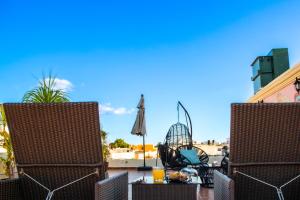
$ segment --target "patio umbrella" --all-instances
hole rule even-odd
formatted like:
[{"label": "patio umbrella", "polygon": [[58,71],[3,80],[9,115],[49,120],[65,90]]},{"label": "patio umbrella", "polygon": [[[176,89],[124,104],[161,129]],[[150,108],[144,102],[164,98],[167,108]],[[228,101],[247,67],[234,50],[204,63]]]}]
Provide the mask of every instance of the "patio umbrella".
[{"label": "patio umbrella", "polygon": [[140,167],[138,167],[138,170],[150,170],[153,168],[151,167],[146,166],[145,159],[145,140],[146,130],[145,115],[144,98],[143,94],[142,94],[138,105],[137,106],[138,110],[136,119],[134,125],[132,129],[131,134],[144,137],[143,138],[143,143],[144,161],[144,166]]}]

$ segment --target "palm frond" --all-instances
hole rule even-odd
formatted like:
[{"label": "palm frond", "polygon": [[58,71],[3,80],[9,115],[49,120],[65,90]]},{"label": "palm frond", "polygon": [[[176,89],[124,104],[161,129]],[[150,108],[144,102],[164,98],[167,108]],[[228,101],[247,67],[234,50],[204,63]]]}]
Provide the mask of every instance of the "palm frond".
[{"label": "palm frond", "polygon": [[39,82],[39,86],[25,93],[23,97],[22,101],[26,103],[54,103],[69,102],[70,100],[67,93],[64,91],[60,89],[55,88],[56,84],[55,81],[55,77],[50,74],[48,77],[43,77]]}]

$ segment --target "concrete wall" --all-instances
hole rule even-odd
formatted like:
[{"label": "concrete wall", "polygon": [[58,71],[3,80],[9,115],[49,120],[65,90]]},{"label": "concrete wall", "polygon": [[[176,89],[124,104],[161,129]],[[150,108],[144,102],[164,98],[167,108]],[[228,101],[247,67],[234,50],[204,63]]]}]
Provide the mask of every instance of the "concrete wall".
[{"label": "concrete wall", "polygon": [[269,96],[264,99],[265,104],[266,103],[270,102],[268,103],[287,102],[300,102],[300,99],[296,97],[300,94],[297,93],[293,84],[291,84],[289,85]]}]

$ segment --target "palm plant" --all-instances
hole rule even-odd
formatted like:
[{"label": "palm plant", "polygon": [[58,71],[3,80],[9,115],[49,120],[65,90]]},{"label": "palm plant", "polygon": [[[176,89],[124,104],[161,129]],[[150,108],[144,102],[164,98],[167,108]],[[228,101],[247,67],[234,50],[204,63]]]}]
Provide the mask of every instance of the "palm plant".
[{"label": "palm plant", "polygon": [[0,157],[0,163],[4,165],[4,174],[9,177],[10,177],[13,175],[14,163],[14,157],[11,140],[9,134],[6,129],[7,128],[6,119],[3,107],[4,106],[0,105],[0,129],[1,145],[6,151],[6,157]]},{"label": "palm plant", "polygon": [[44,77],[39,81],[39,85],[35,88],[25,93],[25,94],[22,101],[25,103],[54,103],[69,102],[70,100],[67,93],[64,90],[56,88],[55,89],[56,85],[55,77],[54,77],[50,75],[49,76],[48,78]]}]

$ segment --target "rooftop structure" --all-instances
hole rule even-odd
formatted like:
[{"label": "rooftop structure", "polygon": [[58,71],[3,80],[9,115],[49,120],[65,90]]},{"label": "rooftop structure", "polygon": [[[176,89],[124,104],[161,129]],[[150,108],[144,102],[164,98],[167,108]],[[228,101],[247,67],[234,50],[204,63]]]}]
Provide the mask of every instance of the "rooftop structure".
[{"label": "rooftop structure", "polygon": [[289,65],[288,50],[287,48],[280,48],[278,49],[273,49],[265,56],[259,56],[253,61],[251,65],[252,67],[252,71],[253,75],[251,79],[253,82],[254,89],[254,93],[256,93],[262,88],[279,76],[284,72],[289,69]]},{"label": "rooftop structure", "polygon": [[294,84],[297,77],[299,78],[300,76],[300,64],[296,64],[291,68],[286,71],[279,76],[268,84],[254,95],[249,98],[247,102],[251,103],[262,102],[270,103],[283,102],[298,102],[300,101],[299,94],[296,90]]}]

